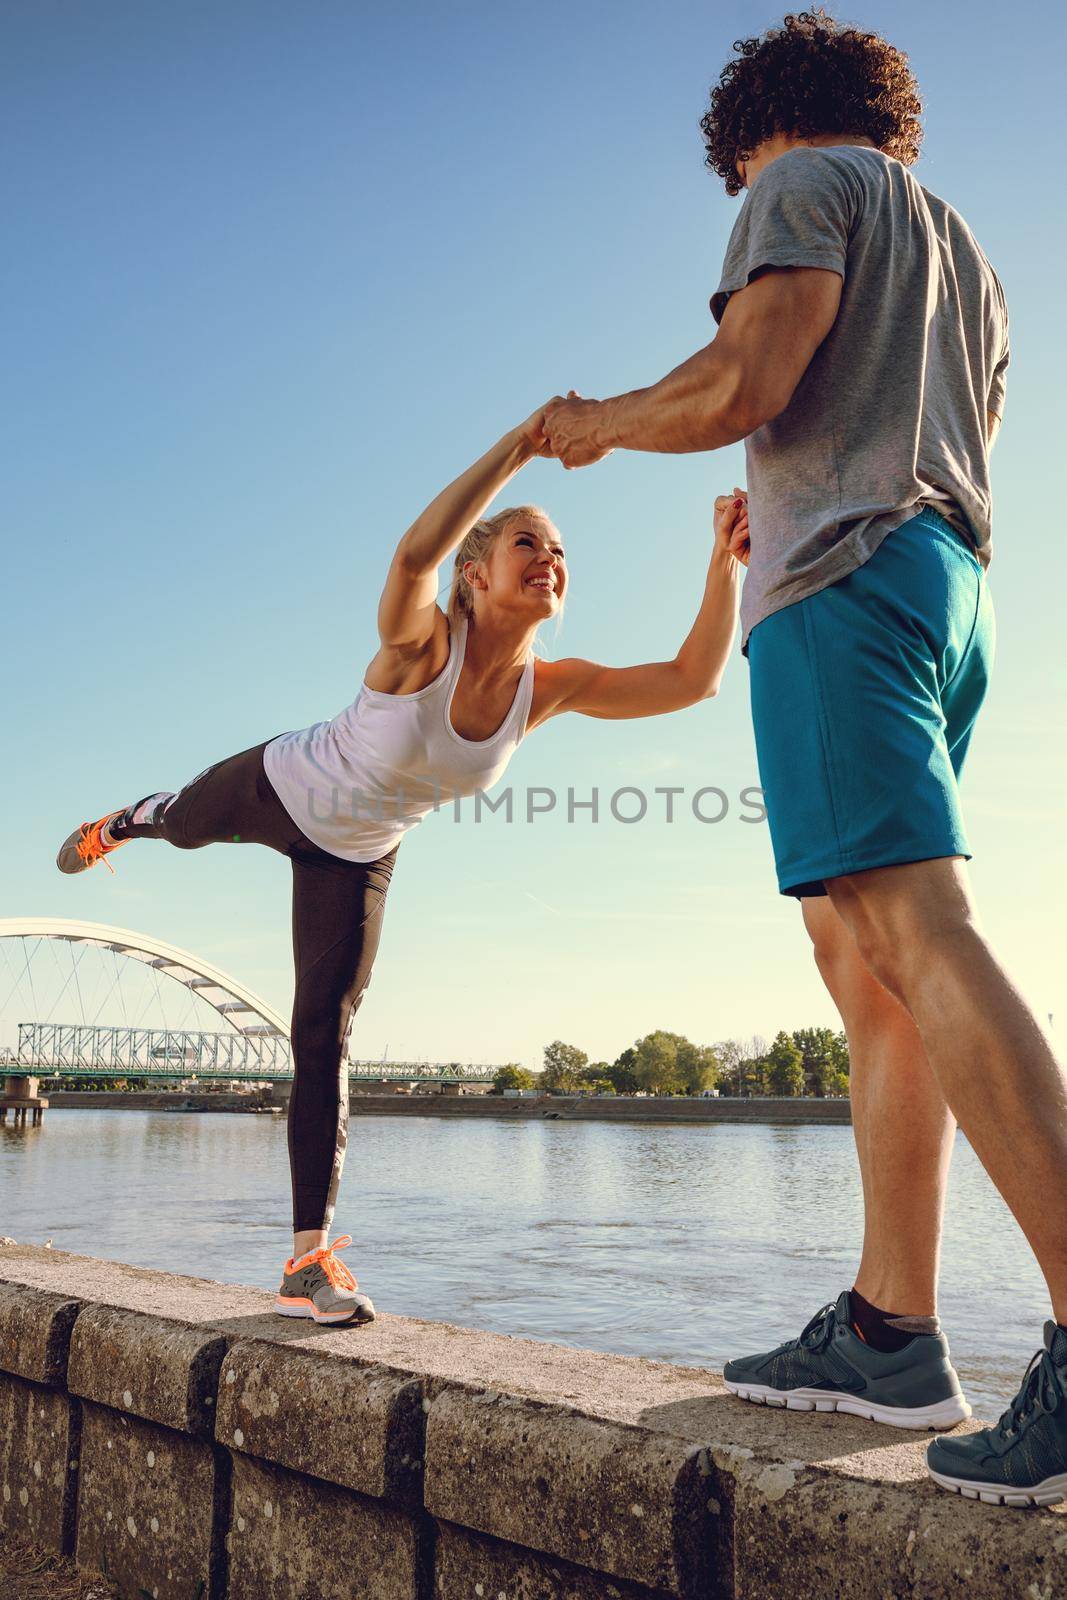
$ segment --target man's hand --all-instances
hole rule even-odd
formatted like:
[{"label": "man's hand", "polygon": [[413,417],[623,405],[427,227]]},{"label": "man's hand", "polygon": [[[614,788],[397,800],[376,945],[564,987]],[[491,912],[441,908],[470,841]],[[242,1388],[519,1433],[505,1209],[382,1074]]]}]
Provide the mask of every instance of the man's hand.
[{"label": "man's hand", "polygon": [[553,400],[545,409],[544,428],[551,453],[568,469],[593,464],[612,452],[611,448],[601,442],[600,432],[606,419],[606,403],[582,398],[572,389],[566,399]]}]

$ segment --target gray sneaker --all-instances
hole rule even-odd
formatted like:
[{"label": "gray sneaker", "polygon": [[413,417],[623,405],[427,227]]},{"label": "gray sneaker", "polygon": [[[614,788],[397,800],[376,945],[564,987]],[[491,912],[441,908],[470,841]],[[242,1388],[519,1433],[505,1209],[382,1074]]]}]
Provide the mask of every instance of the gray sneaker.
[{"label": "gray sneaker", "polygon": [[343,1235],[329,1245],[315,1251],[297,1268],[291,1256],[283,1269],[282,1282],[275,1301],[276,1311],[285,1316],[311,1318],[317,1323],[366,1323],[375,1320],[374,1307],[369,1297],[358,1292],[357,1280],[334,1253],[352,1243],[351,1236]]},{"label": "gray sneaker", "polygon": [[942,1333],[916,1334],[901,1350],[889,1353],[878,1351],[862,1340],[852,1327],[848,1291],[816,1313],[798,1337],[769,1352],[728,1362],[723,1372],[727,1389],[741,1398],[761,1404],[805,1411],[840,1411],[898,1427],[914,1429],[948,1429],[972,1415],[950,1361],[947,1341]]},{"label": "gray sneaker", "polygon": [[[104,824],[123,814],[122,810],[109,813],[93,822],[85,822],[72,832],[60,847],[56,859],[56,864],[61,872],[69,875],[84,872],[129,841],[122,840],[106,844],[101,837],[101,830]],[[110,872],[114,873],[114,869],[106,859],[105,864]]]},{"label": "gray sneaker", "polygon": [[1017,1507],[1048,1506],[1067,1499],[1067,1330],[1050,1321],[1044,1325],[1044,1348],[1032,1359],[1018,1394],[995,1426],[955,1438],[931,1442],[927,1452],[928,1469],[936,1484],[966,1497],[990,1504]]}]

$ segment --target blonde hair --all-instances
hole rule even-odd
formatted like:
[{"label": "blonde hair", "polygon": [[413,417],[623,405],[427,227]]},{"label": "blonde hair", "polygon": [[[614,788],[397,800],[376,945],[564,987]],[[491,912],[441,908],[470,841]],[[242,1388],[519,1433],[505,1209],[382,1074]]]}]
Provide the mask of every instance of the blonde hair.
[{"label": "blonde hair", "polygon": [[483,518],[474,524],[462,541],[455,555],[451,586],[447,606],[447,615],[451,626],[457,625],[461,618],[471,619],[474,614],[473,590],[462,569],[467,563],[487,560],[497,539],[515,519],[521,517],[538,518],[551,523],[551,519],[543,508],[531,504],[503,509],[492,516]]}]

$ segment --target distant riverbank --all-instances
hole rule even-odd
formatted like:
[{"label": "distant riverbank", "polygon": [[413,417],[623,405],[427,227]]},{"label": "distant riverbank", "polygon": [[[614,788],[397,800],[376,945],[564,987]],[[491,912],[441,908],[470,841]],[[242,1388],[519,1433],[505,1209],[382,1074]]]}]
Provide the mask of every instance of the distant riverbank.
[{"label": "distant riverbank", "polygon": [[270,1114],[284,1108],[278,1104],[271,1105],[266,1092],[194,1092],[179,1090],[160,1090],[130,1091],[108,1090],[95,1091],[79,1090],[69,1091],[57,1090],[47,1094],[50,1109],[66,1109],[151,1110],[256,1113]]},{"label": "distant riverbank", "polygon": [[[380,1115],[414,1117],[494,1117],[512,1121],[569,1120],[614,1122],[804,1124],[849,1123],[852,1118],[848,1099],[786,1098],[587,1097],[567,1096],[506,1097],[497,1095],[377,1094],[353,1093],[350,1098],[351,1115]],[[256,1113],[270,1114],[263,1096],[238,1093],[192,1093],[181,1091],[51,1091],[48,1097],[52,1109],[75,1108]]]},{"label": "distant riverbank", "polygon": [[374,1096],[357,1094],[351,1097],[352,1114],[467,1116],[496,1117],[514,1121],[547,1119],[616,1122],[699,1123],[847,1123],[851,1121],[850,1101],[843,1099],[792,1098],[786,1099],[759,1098],[617,1097],[546,1096],[515,1098],[496,1096]]}]

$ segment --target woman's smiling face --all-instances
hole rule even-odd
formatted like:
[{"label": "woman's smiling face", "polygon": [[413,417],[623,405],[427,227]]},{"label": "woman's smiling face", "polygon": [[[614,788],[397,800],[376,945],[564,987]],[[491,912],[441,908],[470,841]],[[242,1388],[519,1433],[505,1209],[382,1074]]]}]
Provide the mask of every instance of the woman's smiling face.
[{"label": "woman's smiling face", "polygon": [[541,619],[557,614],[564,596],[568,578],[563,544],[553,524],[546,519],[523,515],[516,518],[498,537],[485,565],[489,596],[493,602],[511,607],[517,605],[532,609]]}]

